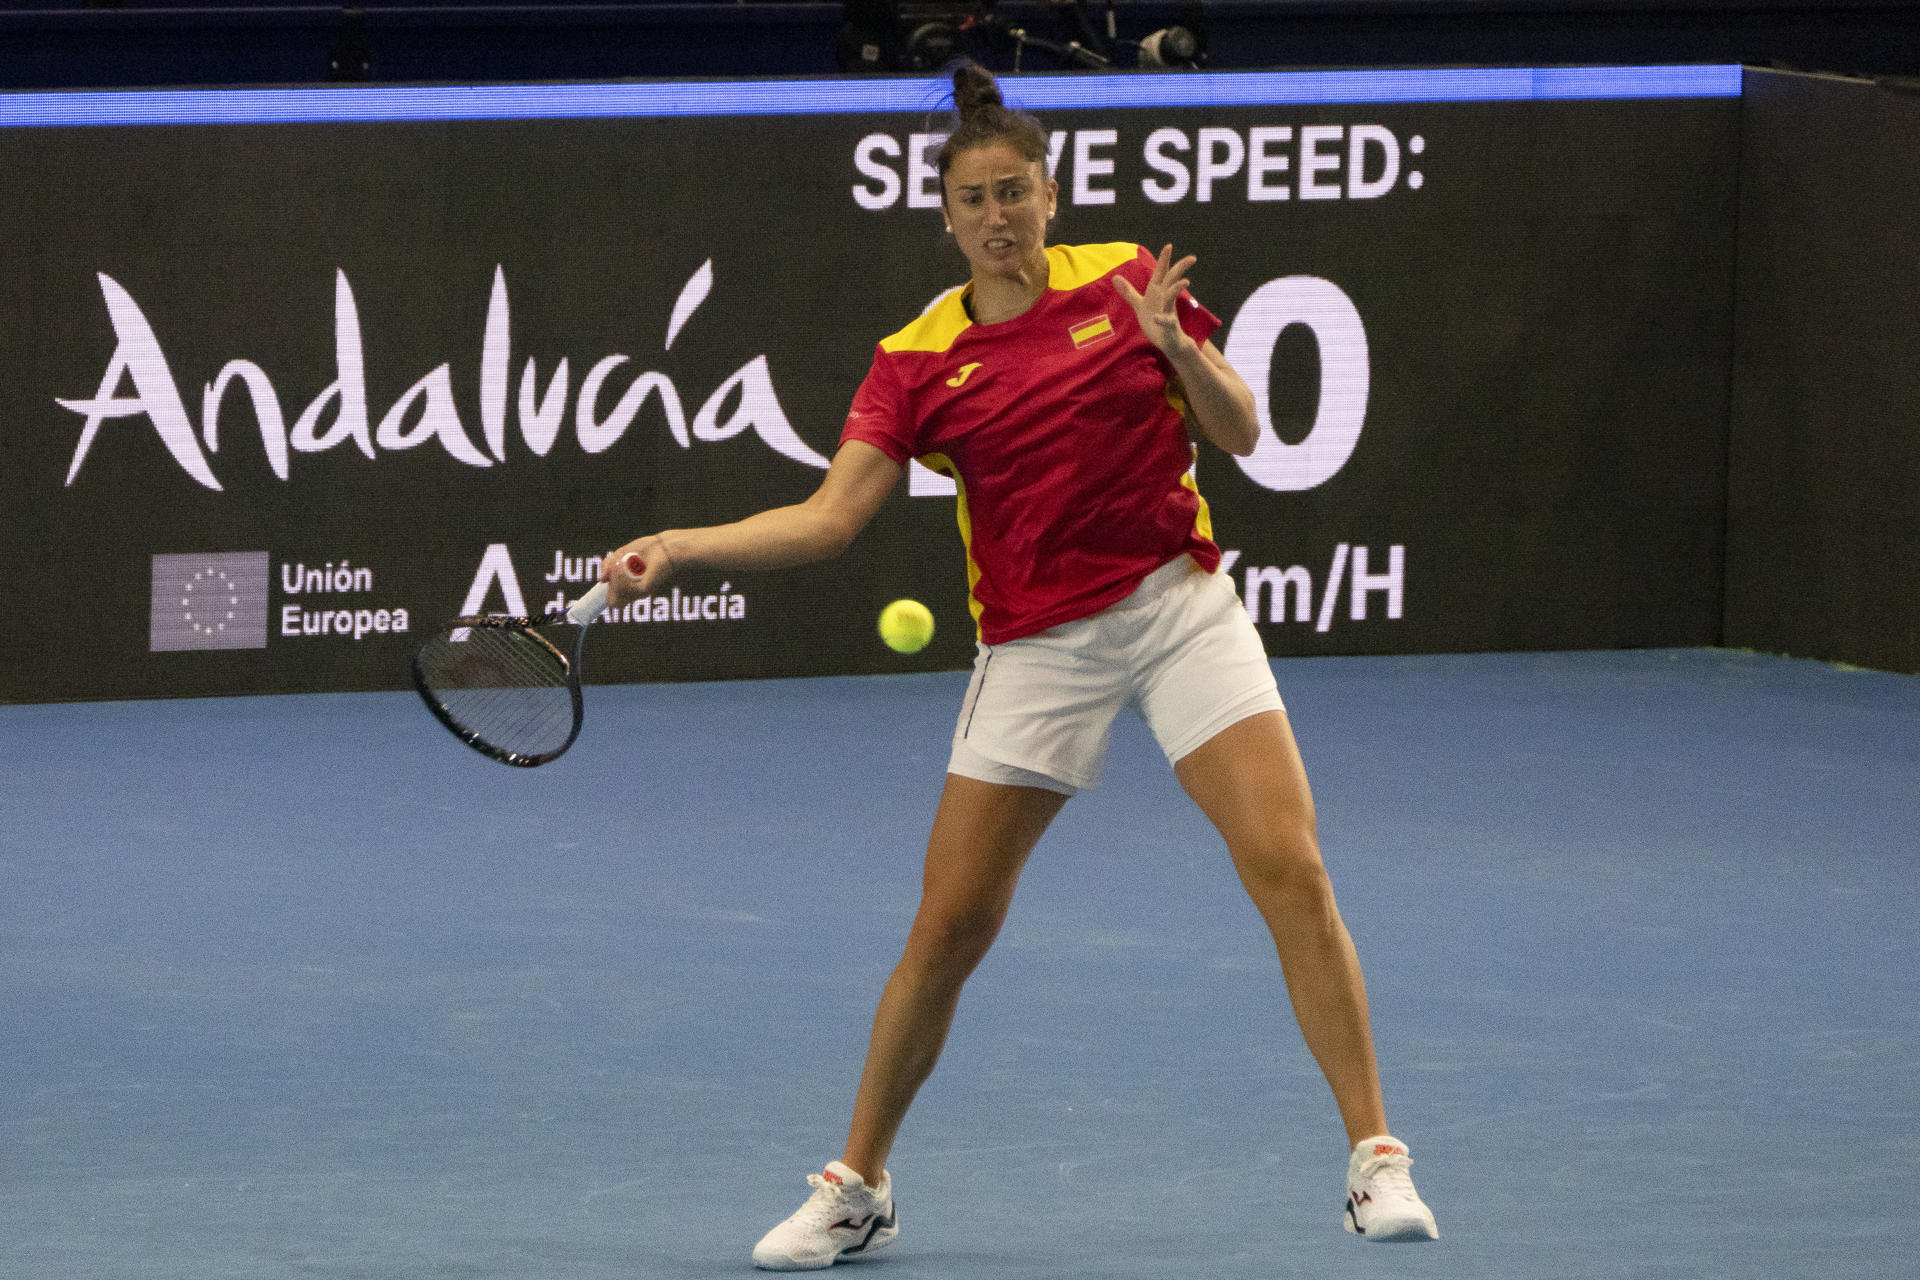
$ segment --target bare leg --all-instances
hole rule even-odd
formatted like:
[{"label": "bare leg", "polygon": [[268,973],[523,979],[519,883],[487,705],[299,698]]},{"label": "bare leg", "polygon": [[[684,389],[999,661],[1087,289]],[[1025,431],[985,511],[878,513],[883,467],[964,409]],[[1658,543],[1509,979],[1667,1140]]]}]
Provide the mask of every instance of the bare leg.
[{"label": "bare leg", "polygon": [[1370,1029],[1366,994],[1356,951],[1339,914],[1318,847],[1313,804],[1303,764],[1284,714],[1273,710],[1229,726],[1178,763],[1175,775],[1224,838],[1242,882],[1273,934],[1294,1011],[1309,1048],[1332,1088],[1351,1145],[1388,1131]]},{"label": "bare leg", "polygon": [[1025,860],[1067,797],[1044,789],[1003,786],[949,774],[934,822],[925,863],[922,900],[902,957],[889,980],[878,1008],[842,1162],[871,1181],[880,1177],[901,1122],[943,1048],[963,984],[990,947],[1004,919]]}]

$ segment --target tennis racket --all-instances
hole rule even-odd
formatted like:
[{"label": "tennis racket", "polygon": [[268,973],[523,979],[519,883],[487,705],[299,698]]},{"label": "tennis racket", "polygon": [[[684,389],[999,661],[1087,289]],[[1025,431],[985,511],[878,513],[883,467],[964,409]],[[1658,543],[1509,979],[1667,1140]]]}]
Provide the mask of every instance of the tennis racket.
[{"label": "tennis racket", "polygon": [[[574,627],[570,656],[540,631],[561,623],[561,617],[530,618],[505,615],[459,616],[426,638],[414,656],[411,671],[414,686],[433,715],[461,741],[488,758],[518,767],[534,767],[555,760],[577,740],[585,715],[580,680],[584,642],[589,626],[605,609],[609,585],[601,581],[565,610],[564,619]],[[629,554],[626,567],[637,576],[646,567],[638,555]]]}]

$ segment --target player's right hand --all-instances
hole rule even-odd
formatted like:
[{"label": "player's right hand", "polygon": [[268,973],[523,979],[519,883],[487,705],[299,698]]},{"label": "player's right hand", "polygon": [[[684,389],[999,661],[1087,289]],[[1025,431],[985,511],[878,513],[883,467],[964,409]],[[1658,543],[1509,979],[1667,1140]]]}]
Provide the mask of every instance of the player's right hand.
[{"label": "player's right hand", "polygon": [[[646,535],[602,556],[600,579],[608,584],[608,606],[616,607],[638,598],[654,594],[665,587],[672,578],[672,560],[665,542],[660,535]],[[632,557],[637,557],[641,568],[637,574],[632,569]]]}]

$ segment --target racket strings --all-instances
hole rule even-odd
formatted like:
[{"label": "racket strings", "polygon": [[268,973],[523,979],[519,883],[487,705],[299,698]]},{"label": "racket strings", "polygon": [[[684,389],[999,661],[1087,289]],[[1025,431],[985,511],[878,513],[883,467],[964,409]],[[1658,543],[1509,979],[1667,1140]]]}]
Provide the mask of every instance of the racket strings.
[{"label": "racket strings", "polygon": [[564,659],[536,637],[514,628],[475,627],[457,629],[424,645],[419,658],[420,675],[427,691],[459,728],[497,750],[520,755],[537,755],[563,748],[574,731],[575,713]]},{"label": "racket strings", "polygon": [[551,689],[506,690],[494,689],[449,691],[441,699],[458,722],[497,748],[518,754],[538,754],[560,747],[571,731],[573,718],[570,700],[561,689],[557,697]]},{"label": "racket strings", "polygon": [[484,690],[457,690],[441,695],[442,704],[461,728],[498,750],[519,755],[538,755],[561,748],[572,732],[573,718],[571,703],[564,690],[538,689],[509,690],[488,689]]}]

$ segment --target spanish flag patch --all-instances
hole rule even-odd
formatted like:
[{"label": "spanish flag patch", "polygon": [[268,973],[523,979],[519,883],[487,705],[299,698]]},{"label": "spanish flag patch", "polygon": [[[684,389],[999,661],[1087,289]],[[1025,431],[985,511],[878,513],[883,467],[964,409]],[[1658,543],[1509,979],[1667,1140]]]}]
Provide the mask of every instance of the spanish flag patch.
[{"label": "spanish flag patch", "polygon": [[1110,318],[1104,314],[1096,318],[1071,327],[1069,333],[1075,348],[1078,349],[1109,338],[1114,335],[1114,328]]}]

